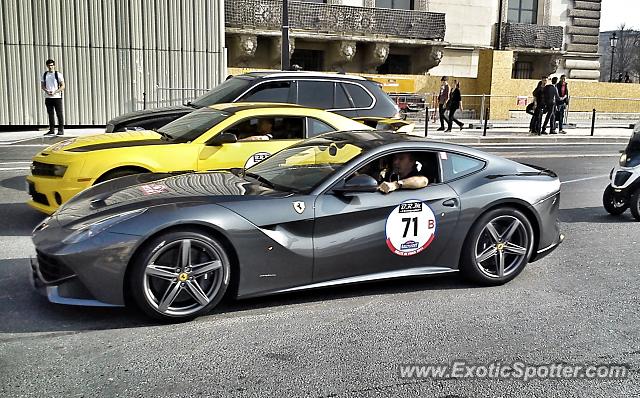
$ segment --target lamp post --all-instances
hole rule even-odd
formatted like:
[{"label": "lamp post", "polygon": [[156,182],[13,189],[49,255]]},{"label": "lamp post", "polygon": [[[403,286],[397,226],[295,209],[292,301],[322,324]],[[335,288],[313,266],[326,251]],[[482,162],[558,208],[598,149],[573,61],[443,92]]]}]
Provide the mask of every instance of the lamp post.
[{"label": "lamp post", "polygon": [[283,0],[282,17],[282,28],[281,51],[281,70],[286,71],[290,69],[289,48],[289,28],[288,5],[288,0]]},{"label": "lamp post", "polygon": [[610,78],[609,82],[613,82],[613,70],[615,55],[615,51],[617,44],[618,40],[617,35],[614,31],[610,38],[610,43],[612,54],[611,64],[610,71]]}]

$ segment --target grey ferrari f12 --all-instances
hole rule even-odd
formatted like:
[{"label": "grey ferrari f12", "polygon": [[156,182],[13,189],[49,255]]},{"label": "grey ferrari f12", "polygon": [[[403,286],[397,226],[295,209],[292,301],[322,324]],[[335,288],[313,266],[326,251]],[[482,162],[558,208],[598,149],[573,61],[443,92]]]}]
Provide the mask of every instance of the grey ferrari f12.
[{"label": "grey ferrari f12", "polygon": [[[151,316],[167,320],[189,319],[212,310],[226,294],[244,298],[320,287],[409,276],[457,272],[480,284],[500,285],[516,277],[527,264],[549,254],[562,240],[557,219],[560,195],[560,181],[552,171],[507,160],[471,148],[386,132],[355,131],[330,133],[303,141],[279,152],[247,170],[178,174],[139,174],[101,183],[77,195],[34,229],[33,238],[37,255],[32,261],[33,284],[53,302],[65,304],[121,306],[132,303]],[[380,182],[393,180],[395,160],[401,152],[410,154],[413,175],[425,176],[430,183],[421,189],[401,189],[385,194],[378,190]]]}]

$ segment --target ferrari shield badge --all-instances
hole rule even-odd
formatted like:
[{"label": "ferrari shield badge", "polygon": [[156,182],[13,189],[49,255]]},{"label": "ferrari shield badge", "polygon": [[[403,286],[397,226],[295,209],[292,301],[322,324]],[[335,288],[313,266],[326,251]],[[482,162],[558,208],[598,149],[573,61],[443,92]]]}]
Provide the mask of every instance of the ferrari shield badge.
[{"label": "ferrari shield badge", "polygon": [[294,209],[298,214],[302,214],[304,211],[306,207],[304,202],[302,201],[294,201],[292,204]]},{"label": "ferrari shield badge", "polygon": [[409,200],[402,203],[393,210],[387,219],[386,226],[386,242],[389,249],[395,254],[401,256],[409,256],[417,254],[424,250],[431,244],[435,237],[436,227],[436,219],[434,214],[430,207],[425,203],[418,200]]}]

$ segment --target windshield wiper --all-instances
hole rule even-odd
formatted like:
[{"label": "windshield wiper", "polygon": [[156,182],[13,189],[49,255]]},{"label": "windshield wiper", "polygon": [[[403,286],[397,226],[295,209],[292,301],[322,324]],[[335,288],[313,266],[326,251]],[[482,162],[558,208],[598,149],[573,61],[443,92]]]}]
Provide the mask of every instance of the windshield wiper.
[{"label": "windshield wiper", "polygon": [[184,104],[186,106],[187,106],[191,107],[195,109],[198,109],[202,107],[202,106],[195,104],[191,101],[189,101]]},{"label": "windshield wiper", "polygon": [[266,185],[272,189],[276,189],[276,186],[272,182],[265,178],[255,173],[249,172],[245,172],[244,175],[245,176],[252,178]]},{"label": "windshield wiper", "polygon": [[167,133],[162,131],[156,130],[154,128],[153,132],[154,131],[162,136],[163,140],[169,141],[173,141],[174,139],[174,137]]}]

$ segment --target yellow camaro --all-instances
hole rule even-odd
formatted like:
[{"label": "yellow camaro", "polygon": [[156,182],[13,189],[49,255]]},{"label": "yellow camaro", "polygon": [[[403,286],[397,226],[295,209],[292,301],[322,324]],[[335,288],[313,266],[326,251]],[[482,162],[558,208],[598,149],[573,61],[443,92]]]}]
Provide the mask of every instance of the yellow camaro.
[{"label": "yellow camaro", "polygon": [[200,171],[249,167],[274,153],[302,139],[335,130],[362,130],[371,128],[340,115],[320,110],[285,104],[255,103],[216,104],[191,113],[164,126],[157,131],[137,131],[73,138],[53,145],[34,156],[30,174],[27,178],[27,186],[32,199],[28,202],[30,206],[45,213],[50,214],[76,194],[90,186],[121,176],[144,172],[163,172]]}]

